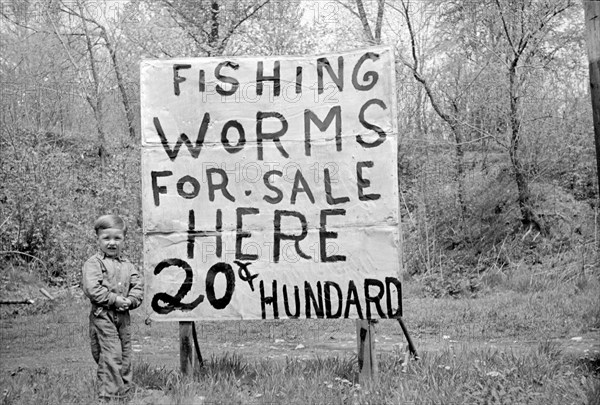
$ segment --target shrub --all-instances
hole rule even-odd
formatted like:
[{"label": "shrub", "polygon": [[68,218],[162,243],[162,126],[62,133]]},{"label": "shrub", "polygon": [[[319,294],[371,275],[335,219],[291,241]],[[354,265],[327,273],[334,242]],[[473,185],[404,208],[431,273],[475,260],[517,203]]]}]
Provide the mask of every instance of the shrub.
[{"label": "shrub", "polygon": [[0,172],[2,176],[0,187],[0,251],[3,259],[16,265],[27,264],[39,272],[43,280],[52,283],[76,283],[82,263],[95,251],[93,221],[104,212],[122,215],[129,225],[128,254],[132,261],[139,263],[141,251],[141,220],[139,174],[139,154],[132,148],[123,148],[103,165],[93,152],[95,146],[82,142],[64,142],[57,144],[38,143],[36,134],[23,131],[15,136],[12,143],[3,142],[0,155]]}]

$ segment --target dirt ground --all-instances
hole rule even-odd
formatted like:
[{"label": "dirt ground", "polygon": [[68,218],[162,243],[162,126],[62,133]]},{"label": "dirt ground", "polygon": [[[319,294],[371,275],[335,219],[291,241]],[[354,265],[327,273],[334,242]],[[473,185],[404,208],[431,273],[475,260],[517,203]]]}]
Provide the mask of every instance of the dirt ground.
[{"label": "dirt ground", "polygon": [[[205,360],[226,354],[237,354],[248,360],[284,360],[287,356],[301,359],[335,356],[344,357],[356,354],[357,349],[355,320],[280,320],[257,321],[196,322],[196,327],[200,349]],[[88,308],[83,300],[78,297],[70,297],[71,301],[64,299],[62,303],[46,309],[48,313],[25,315],[4,313],[0,321],[0,371],[13,373],[21,368],[46,368],[58,371],[79,369],[83,372],[94,373],[95,365],[90,353],[87,320]],[[415,330],[408,324],[408,329],[420,355],[443,350],[457,350],[485,348],[517,352],[533,348],[550,338],[564,352],[580,358],[591,356],[597,357],[600,352],[600,332],[595,330],[583,335],[555,337],[542,336],[527,340],[516,337],[489,339],[484,336],[470,335],[455,336]],[[179,369],[179,328],[176,322],[146,324],[143,314],[135,310],[132,317],[134,361],[148,363],[173,369]],[[375,347],[379,356],[404,356],[407,342],[397,321],[386,320],[376,324]]]}]

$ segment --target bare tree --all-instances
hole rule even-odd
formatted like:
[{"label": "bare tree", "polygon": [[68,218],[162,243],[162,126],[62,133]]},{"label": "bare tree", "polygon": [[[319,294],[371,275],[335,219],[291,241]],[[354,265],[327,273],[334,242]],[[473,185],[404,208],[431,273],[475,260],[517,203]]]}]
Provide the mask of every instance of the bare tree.
[{"label": "bare tree", "polygon": [[362,32],[365,37],[367,42],[372,45],[376,45],[381,44],[381,38],[383,21],[385,4],[385,0],[377,0],[377,7],[375,25],[373,29],[363,0],[355,0],[356,9],[349,4],[341,0],[336,0],[336,2],[348,10],[352,14],[359,19],[362,26]]},{"label": "bare tree", "polygon": [[112,34],[110,34],[106,24],[101,22],[97,17],[90,13],[86,13],[85,8],[85,2],[82,0],[78,0],[76,8],[70,6],[71,2],[61,2],[61,11],[80,20],[84,29],[84,33],[88,47],[88,54],[90,58],[90,64],[94,64],[93,55],[90,50],[91,36],[93,35],[102,40],[102,43],[107,50],[109,55],[112,68],[116,79],[117,85],[123,106],[127,123],[129,135],[132,142],[138,139],[136,134],[134,113],[127,92],[121,66],[118,57],[118,43]]},{"label": "bare tree", "polygon": [[[106,132],[104,125],[106,114],[105,94],[110,85],[110,72],[114,73],[124,109],[131,140],[137,139],[135,131],[135,119],[123,77],[121,64],[118,59],[117,42],[108,25],[117,22],[111,21],[100,22],[100,18],[87,10],[90,2],[85,0],[67,1],[55,1],[47,1],[37,4],[36,11],[39,17],[32,21],[21,21],[3,12],[3,17],[12,23],[37,34],[49,36],[57,41],[65,56],[53,59],[64,61],[70,66],[69,73],[77,78],[77,83],[69,83],[75,86],[64,86],[85,100],[90,107],[94,116],[98,135],[98,154],[104,160],[108,153],[106,146]],[[107,52],[102,52],[104,47]]]},{"label": "bare tree", "polygon": [[553,24],[559,15],[575,5],[574,1],[568,0],[537,2],[533,2],[522,0],[494,0],[497,17],[501,23],[501,31],[505,39],[504,50],[500,54],[506,67],[508,83],[509,125],[509,136],[510,140],[509,154],[513,169],[518,191],[518,202],[521,214],[522,224],[529,229],[533,229],[544,234],[548,231],[547,225],[536,213],[532,206],[531,195],[529,181],[523,160],[520,155],[521,135],[521,124],[523,90],[528,79],[529,67],[542,52],[542,47],[547,36],[554,28]]},{"label": "bare tree", "polygon": [[410,9],[410,0],[401,0],[401,7],[391,6],[404,16],[410,41],[411,61],[401,57],[402,62],[412,71],[416,80],[422,84],[435,112],[450,128],[454,138],[457,161],[456,174],[457,172],[458,198],[463,212],[465,211],[463,178],[464,174],[464,146],[467,141],[466,132],[475,130],[482,137],[478,139],[492,138],[507,149],[510,160],[517,189],[517,199],[521,215],[522,225],[527,229],[533,229],[543,234],[547,232],[547,227],[542,218],[537,215],[533,207],[528,175],[524,161],[520,154],[524,90],[534,63],[538,62],[545,50],[547,37],[555,28],[559,15],[574,5],[572,0],[550,0],[542,2],[534,2],[523,0],[494,0],[480,3],[464,2],[460,1],[451,3],[462,17],[469,12],[482,21],[463,27],[457,26],[456,30],[476,32],[483,35],[483,39],[474,39],[479,35],[472,35],[469,41],[474,42],[468,50],[479,55],[478,68],[462,86],[466,90],[476,83],[479,74],[489,69],[491,61],[495,59],[498,66],[505,67],[506,91],[499,92],[506,95],[505,109],[506,113],[505,121],[508,125],[508,143],[501,142],[497,133],[491,134],[479,125],[470,121],[474,117],[470,117],[461,101],[463,91],[457,91],[454,96],[445,95],[447,108],[427,78],[419,70],[419,61],[415,34]]},{"label": "bare tree", "polygon": [[[400,59],[405,66],[409,68],[416,80],[422,85],[429,100],[435,112],[450,128],[454,142],[454,147],[456,159],[456,169],[454,179],[457,185],[457,197],[461,213],[464,217],[466,211],[464,176],[464,151],[463,122],[460,116],[464,115],[462,110],[464,105],[461,100],[463,93],[458,89],[454,96],[446,93],[448,107],[444,107],[442,99],[434,90],[429,80],[426,78],[421,69],[415,32],[413,24],[410,6],[410,0],[401,0],[400,8],[393,6],[391,7],[400,12],[404,18],[409,36],[410,44],[411,60],[408,60],[400,55]],[[466,83],[464,87],[469,87],[471,83]]]},{"label": "bare tree", "polygon": [[[95,48],[96,43],[91,38],[85,21],[81,20],[79,28],[83,31],[78,34],[83,36],[85,40],[85,50],[86,60],[90,73],[91,79],[86,79],[83,74],[84,71],[77,61],[74,55],[75,50],[67,41],[65,37],[71,34],[71,27],[58,26],[57,18],[52,16],[47,11],[47,17],[51,24],[54,33],[59,40],[74,70],[76,71],[83,88],[90,87],[90,90],[82,90],[81,93],[90,106],[94,114],[98,136],[98,154],[103,164],[105,163],[108,153],[106,146],[106,134],[104,128],[104,111],[103,98],[101,92],[101,80]],[[78,7],[82,10],[82,4],[78,2]]]},{"label": "bare tree", "polygon": [[314,25],[309,25],[304,22],[305,8],[301,0],[290,0],[285,2],[277,1],[268,3],[257,13],[253,19],[245,24],[243,35],[236,35],[229,40],[227,52],[236,55],[258,54],[275,55],[304,54],[317,53],[316,47],[322,44],[321,38],[324,30]]},{"label": "bare tree", "polygon": [[271,0],[226,1],[212,0],[208,1],[170,0],[161,0],[161,4],[163,4],[175,22],[196,45],[200,49],[208,56],[215,56],[223,54],[232,36],[238,32],[244,23],[254,17]]},{"label": "bare tree", "polygon": [[63,58],[55,57],[61,46],[45,18],[38,18],[48,11],[44,4],[32,4],[14,1],[5,5],[0,12],[2,20],[0,24],[2,56],[5,62],[0,69],[2,84],[2,132],[15,134],[15,131],[4,132],[9,128],[18,127],[22,130],[30,130],[38,134],[52,132],[57,130],[64,134],[65,129],[70,126],[69,113],[72,90],[69,85],[72,73],[68,66],[69,62]]}]

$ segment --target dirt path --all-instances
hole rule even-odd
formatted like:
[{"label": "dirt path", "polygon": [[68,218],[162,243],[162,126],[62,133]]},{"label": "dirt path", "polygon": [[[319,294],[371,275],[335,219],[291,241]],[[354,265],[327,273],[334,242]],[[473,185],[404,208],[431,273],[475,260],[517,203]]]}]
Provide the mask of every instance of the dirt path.
[{"label": "dirt path", "polygon": [[[300,359],[331,356],[343,357],[356,353],[356,337],[354,321],[291,320],[287,321],[237,321],[197,323],[198,340],[204,359],[234,353],[250,360],[261,359],[282,360],[289,356]],[[95,365],[90,355],[86,316],[73,310],[49,314],[0,320],[0,371],[11,372],[19,368],[46,368],[58,371],[67,371],[77,369],[93,371]],[[134,316],[134,361],[142,361],[175,369],[179,368],[179,348],[178,327],[176,323],[154,323],[147,326],[140,316]],[[411,331],[412,337],[419,353],[423,354],[445,350],[486,349],[518,352],[538,347],[546,338],[524,340],[514,337],[503,339],[488,339],[478,336],[452,336],[427,334]],[[600,352],[600,334],[598,330],[579,336],[571,336],[551,339],[564,352],[576,357],[598,356]],[[398,323],[387,321],[376,325],[376,350],[382,355],[404,355],[406,343]]]}]

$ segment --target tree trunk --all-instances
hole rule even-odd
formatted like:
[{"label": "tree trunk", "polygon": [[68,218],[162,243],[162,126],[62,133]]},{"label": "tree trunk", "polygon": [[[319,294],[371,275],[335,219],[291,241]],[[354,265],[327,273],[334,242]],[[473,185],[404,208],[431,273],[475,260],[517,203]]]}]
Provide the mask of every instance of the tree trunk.
[{"label": "tree trunk", "polygon": [[369,23],[366,11],[362,0],[355,0],[357,5],[358,15],[363,28],[363,31],[369,43],[377,45],[381,43],[381,37],[382,25],[384,12],[385,0],[378,0],[378,4],[375,28],[374,32],[373,32]]},{"label": "tree trunk", "polygon": [[454,177],[454,181],[457,183],[458,193],[457,197],[461,215],[464,220],[466,212],[464,178],[464,152],[462,144],[463,139],[458,118],[459,116],[459,109],[456,99],[452,103],[452,112],[447,112],[443,110],[438,99],[433,92],[428,82],[420,73],[416,45],[415,37],[409,12],[409,4],[402,2],[403,10],[403,14],[409,31],[411,43],[411,50],[414,63],[412,66],[406,65],[412,70],[414,78],[421,83],[432,106],[437,115],[450,127],[455,143],[456,169]]},{"label": "tree trunk", "polygon": [[219,4],[217,0],[213,0],[211,4],[210,14],[211,16],[211,25],[209,34],[208,38],[209,54],[208,56],[212,56],[220,54],[219,33]]},{"label": "tree trunk", "polygon": [[[102,95],[100,93],[100,80],[94,54],[93,47],[86,22],[83,17],[81,20],[84,33],[89,60],[93,83],[93,96],[88,95],[87,99],[94,113],[98,132],[98,152],[102,165],[104,165],[108,156],[108,152],[106,146],[106,138],[103,126],[104,116]],[[82,16],[83,16],[83,12],[81,3],[78,4]]]},{"label": "tree trunk", "polygon": [[[106,143],[106,136],[103,127],[101,123],[103,115],[101,111],[102,107],[102,102],[97,102],[95,106],[92,107],[97,124],[98,140],[98,150],[97,152],[103,166],[106,164],[106,161],[109,156],[109,153],[105,145]],[[89,102],[92,103],[92,101]]]},{"label": "tree trunk", "polygon": [[135,119],[133,110],[130,104],[118,61],[117,51],[109,40],[108,36],[104,30],[102,32],[105,43],[110,55],[118,86],[126,116],[126,117],[130,139],[135,142],[137,139],[135,128]]},{"label": "tree trunk", "polygon": [[456,182],[458,191],[457,192],[457,197],[459,204],[460,211],[463,221],[467,211],[466,207],[465,198],[464,175],[464,150],[462,145],[463,141],[462,133],[460,129],[456,124],[452,126],[452,132],[454,136],[455,141],[456,168],[454,181]]},{"label": "tree trunk", "polygon": [[546,227],[535,213],[531,204],[531,196],[528,178],[519,155],[520,139],[520,126],[521,124],[519,116],[519,98],[516,87],[517,74],[516,69],[518,58],[512,61],[509,70],[510,124],[510,141],[509,154],[514,173],[515,180],[518,192],[517,198],[521,216],[521,221],[524,227],[529,228],[533,228],[544,235],[547,233]]}]

